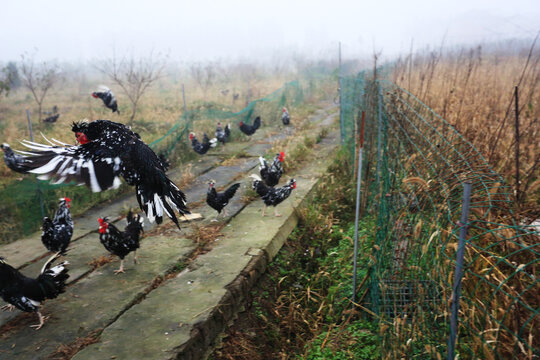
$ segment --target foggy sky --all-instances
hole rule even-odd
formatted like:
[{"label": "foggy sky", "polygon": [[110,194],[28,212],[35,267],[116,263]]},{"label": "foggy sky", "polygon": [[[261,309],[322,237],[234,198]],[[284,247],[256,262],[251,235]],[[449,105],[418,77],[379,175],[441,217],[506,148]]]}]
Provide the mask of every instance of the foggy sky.
[{"label": "foggy sky", "polygon": [[446,45],[498,40],[512,37],[533,38],[540,29],[540,0],[475,0],[431,1],[409,0],[396,1],[336,0],[259,1],[255,0],[217,1],[199,0],[185,1],[95,0],[82,2],[73,0],[0,0],[0,61],[19,60],[22,53],[37,50],[36,57],[41,60],[75,61],[101,58],[128,51],[144,55],[151,51],[169,54],[171,59],[190,62],[223,59],[233,60],[252,58],[269,61],[277,57],[297,54],[325,57],[334,56],[338,41],[342,42],[344,58],[366,55],[382,50],[386,56],[398,53],[407,53],[412,40],[416,49],[429,45],[439,47],[443,39]]}]

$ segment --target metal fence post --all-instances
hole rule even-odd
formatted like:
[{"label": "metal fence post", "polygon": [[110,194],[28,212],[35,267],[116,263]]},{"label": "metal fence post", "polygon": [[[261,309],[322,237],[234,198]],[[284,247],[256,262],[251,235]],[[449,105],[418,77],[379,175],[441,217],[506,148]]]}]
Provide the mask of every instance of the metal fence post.
[{"label": "metal fence post", "polygon": [[454,281],[451,304],[450,330],[450,334],[448,342],[448,351],[447,360],[453,360],[455,356],[455,348],[457,337],[459,303],[461,288],[461,283],[463,275],[463,265],[466,239],[468,228],[468,218],[472,183],[467,181],[464,185],[464,189],[462,207],[462,211],[460,223],[458,247],[456,257],[456,267],[454,277]]},{"label": "metal fence post", "polygon": [[[36,185],[37,186],[37,190],[39,197],[42,217],[46,216],[45,215],[44,205],[43,196],[38,179]],[[33,130],[32,127],[30,111],[29,109],[26,109],[27,120],[28,122],[28,126],[30,138],[31,141],[34,142]]]},{"label": "metal fence post", "polygon": [[378,130],[377,151],[377,170],[376,175],[377,189],[379,190],[380,179],[381,161],[381,154],[382,120],[382,93],[379,81],[377,79],[376,82],[378,91],[377,92],[377,125]]},{"label": "metal fence post", "polygon": [[344,140],[344,136],[345,128],[344,130],[343,109],[343,99],[342,94],[343,82],[342,69],[341,48],[341,42],[339,42],[338,52],[338,56],[339,86],[339,90],[338,88],[339,93],[340,115],[340,132],[341,142],[342,144]]},{"label": "metal fence post", "polygon": [[355,227],[354,248],[354,252],[353,259],[354,257],[353,270],[353,285],[352,302],[355,303],[356,301],[357,274],[357,268],[358,246],[358,226],[359,220],[360,198],[362,171],[363,144],[364,140],[364,134],[365,114],[362,110],[360,132],[360,139],[358,161],[357,185],[356,204]]},{"label": "metal fence post", "polygon": [[183,113],[185,125],[186,130],[187,128],[186,134],[188,142],[189,142],[189,133],[190,133],[188,124],[187,113],[187,109],[185,95],[185,90],[184,83],[182,83],[182,91],[183,107],[184,113]]},{"label": "metal fence post", "polygon": [[344,142],[345,134],[344,122],[343,113],[343,78],[342,69],[341,46],[341,42],[339,42],[338,51],[338,91],[339,97],[340,113],[339,111],[340,119],[340,138],[342,144]]}]

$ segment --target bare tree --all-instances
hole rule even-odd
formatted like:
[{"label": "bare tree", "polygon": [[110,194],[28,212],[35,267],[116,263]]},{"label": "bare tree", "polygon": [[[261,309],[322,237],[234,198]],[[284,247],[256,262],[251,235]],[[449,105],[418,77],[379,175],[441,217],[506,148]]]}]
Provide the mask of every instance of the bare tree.
[{"label": "bare tree", "polygon": [[130,118],[130,122],[132,125],[137,110],[140,99],[145,92],[154,82],[160,78],[164,70],[166,63],[165,58],[159,54],[155,57],[152,52],[148,57],[140,58],[136,59],[133,55],[119,59],[114,54],[112,58],[101,61],[96,67],[113,81],[120,86],[128,98],[131,104],[132,112]]},{"label": "bare tree", "polygon": [[210,86],[212,86],[216,78],[217,74],[216,69],[216,65],[210,62],[204,65],[200,63],[195,63],[190,66],[191,75],[199,85],[205,94]]},{"label": "bare tree", "polygon": [[60,78],[60,72],[58,67],[56,64],[52,64],[45,62],[38,64],[35,63],[34,55],[24,54],[20,56],[22,60],[21,62],[22,84],[31,91],[38,106],[39,120],[40,122],[42,118],[42,105],[47,93]]},{"label": "bare tree", "polygon": [[0,72],[4,74],[6,75],[2,76],[3,79],[0,79],[0,99],[3,94],[7,97],[9,93],[10,89],[9,82],[10,84],[9,74],[5,74],[7,72],[5,68]]}]

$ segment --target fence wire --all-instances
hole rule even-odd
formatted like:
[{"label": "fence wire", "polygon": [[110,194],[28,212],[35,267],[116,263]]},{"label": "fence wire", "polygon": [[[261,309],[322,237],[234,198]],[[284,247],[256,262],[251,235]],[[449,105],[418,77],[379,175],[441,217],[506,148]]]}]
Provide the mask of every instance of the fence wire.
[{"label": "fence wire", "polygon": [[[365,72],[342,81],[343,141],[354,157],[356,124],[363,110],[366,115],[366,143],[364,148],[362,208],[377,215],[377,223],[369,282],[365,291],[364,306],[371,310],[379,324],[384,358],[442,359],[447,357],[447,345],[450,334],[450,310],[459,228],[468,225],[455,357],[462,359],[530,359],[540,355],[539,316],[540,285],[538,279],[540,236],[537,228],[521,226],[512,212],[512,194],[502,177],[491,169],[480,153],[447,122],[412,94],[388,81],[377,81]],[[471,208],[467,224],[459,224],[464,182],[472,182]]]}]

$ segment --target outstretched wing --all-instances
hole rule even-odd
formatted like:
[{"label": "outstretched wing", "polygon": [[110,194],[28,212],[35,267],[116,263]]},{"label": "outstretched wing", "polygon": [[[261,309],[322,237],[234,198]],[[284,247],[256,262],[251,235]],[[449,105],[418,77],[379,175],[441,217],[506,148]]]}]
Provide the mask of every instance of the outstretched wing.
[{"label": "outstretched wing", "polygon": [[55,184],[66,182],[75,182],[78,184],[84,184],[90,187],[92,191],[97,192],[118,187],[121,183],[118,176],[121,166],[121,159],[114,154],[112,150],[100,142],[90,142],[86,144],[77,146],[72,146],[68,145],[64,146],[46,145],[23,140],[22,144],[32,150],[26,157],[28,161],[27,168],[27,172],[38,174],[38,178],[44,180],[50,180]]}]

